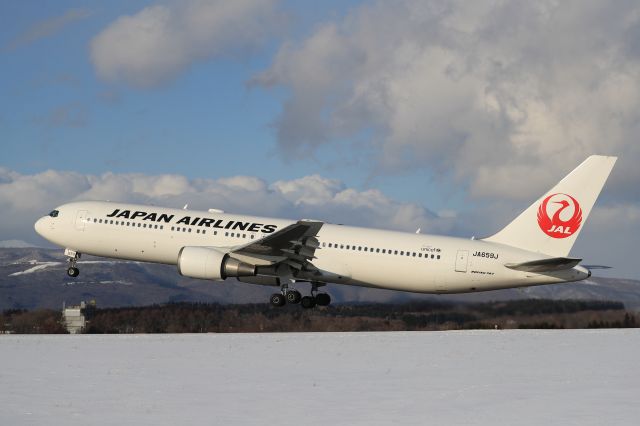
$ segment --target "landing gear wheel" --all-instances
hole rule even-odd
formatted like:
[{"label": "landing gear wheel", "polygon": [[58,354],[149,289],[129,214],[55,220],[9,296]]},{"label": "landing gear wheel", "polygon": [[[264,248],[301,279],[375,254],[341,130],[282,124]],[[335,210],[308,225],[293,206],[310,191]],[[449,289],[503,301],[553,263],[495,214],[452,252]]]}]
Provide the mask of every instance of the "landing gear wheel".
[{"label": "landing gear wheel", "polygon": [[275,293],[271,295],[270,300],[270,304],[276,307],[281,307],[285,305],[286,301],[285,296],[279,293]]},{"label": "landing gear wheel", "polygon": [[64,252],[65,256],[68,257],[68,262],[69,268],[68,266],[67,272],[68,276],[73,277],[77,277],[79,274],[79,270],[76,266],[77,261],[81,257],[81,253],[77,252],[74,250],[66,248]]},{"label": "landing gear wheel", "polygon": [[316,295],[315,300],[318,306],[328,306],[331,302],[331,298],[329,294],[325,293],[320,293]]},{"label": "landing gear wheel", "polygon": [[309,309],[315,307],[316,303],[316,299],[314,297],[308,296],[304,296],[306,297],[302,297],[301,302],[301,306],[306,309]]},{"label": "landing gear wheel", "polygon": [[297,304],[301,302],[302,297],[300,292],[296,290],[291,290],[286,293],[286,299],[287,303],[293,304]]}]

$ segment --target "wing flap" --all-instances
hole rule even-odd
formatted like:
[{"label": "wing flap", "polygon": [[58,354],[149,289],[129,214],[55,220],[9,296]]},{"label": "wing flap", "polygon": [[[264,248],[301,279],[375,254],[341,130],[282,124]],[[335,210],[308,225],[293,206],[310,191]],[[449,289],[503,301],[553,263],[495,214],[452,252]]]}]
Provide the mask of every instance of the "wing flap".
[{"label": "wing flap", "polygon": [[557,257],[551,258],[541,259],[519,263],[509,263],[505,264],[506,267],[514,270],[530,272],[550,272],[570,269],[579,264],[583,260],[577,258]]},{"label": "wing flap", "polygon": [[319,243],[316,237],[324,222],[305,220],[301,220],[284,228],[271,235],[243,246],[232,249],[231,254],[264,259],[272,259],[272,264],[284,264],[297,271],[306,270],[312,270],[314,266],[310,263],[315,257],[315,252],[319,247]]}]

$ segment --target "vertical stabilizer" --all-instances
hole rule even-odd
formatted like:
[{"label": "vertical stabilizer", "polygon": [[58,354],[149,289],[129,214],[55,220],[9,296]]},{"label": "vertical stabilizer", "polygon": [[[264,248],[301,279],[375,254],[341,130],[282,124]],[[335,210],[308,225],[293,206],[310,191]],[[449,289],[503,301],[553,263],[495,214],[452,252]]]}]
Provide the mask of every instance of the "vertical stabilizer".
[{"label": "vertical stabilizer", "polygon": [[618,157],[593,155],[589,157],[554,187],[540,198],[508,225],[496,234],[484,240],[504,244],[553,256],[563,257],[568,255],[611,171]]}]

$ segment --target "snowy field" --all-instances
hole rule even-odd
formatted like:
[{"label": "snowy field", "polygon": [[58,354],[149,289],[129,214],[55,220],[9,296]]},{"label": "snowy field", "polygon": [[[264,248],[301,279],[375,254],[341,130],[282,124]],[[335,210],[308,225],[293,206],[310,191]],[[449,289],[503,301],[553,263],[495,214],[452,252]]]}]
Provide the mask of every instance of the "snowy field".
[{"label": "snowy field", "polygon": [[640,330],[522,331],[499,331],[368,333],[155,335],[59,336],[0,336],[0,425],[82,425],[93,424],[184,425],[188,424],[343,425],[381,425],[396,424],[419,425],[640,425]]}]

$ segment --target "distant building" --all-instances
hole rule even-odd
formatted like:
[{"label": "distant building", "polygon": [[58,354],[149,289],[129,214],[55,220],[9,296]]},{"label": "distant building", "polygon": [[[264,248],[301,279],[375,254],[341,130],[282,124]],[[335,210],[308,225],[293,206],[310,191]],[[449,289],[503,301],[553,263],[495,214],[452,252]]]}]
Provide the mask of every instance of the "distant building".
[{"label": "distant building", "polygon": [[70,334],[79,334],[84,332],[89,321],[93,317],[96,307],[96,302],[94,300],[88,303],[82,301],[79,305],[67,307],[63,305],[63,319],[64,325]]}]

